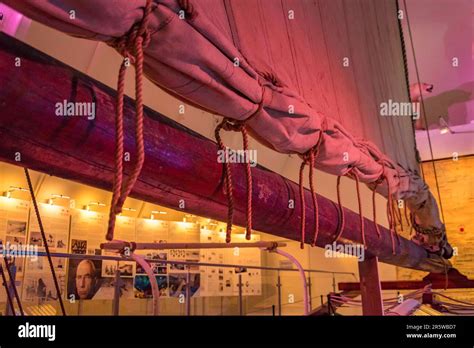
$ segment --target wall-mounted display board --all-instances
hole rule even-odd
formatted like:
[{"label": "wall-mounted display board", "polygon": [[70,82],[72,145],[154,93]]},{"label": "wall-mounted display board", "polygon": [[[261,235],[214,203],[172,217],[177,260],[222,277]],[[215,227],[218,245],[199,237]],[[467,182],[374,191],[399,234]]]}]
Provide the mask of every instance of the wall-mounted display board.
[{"label": "wall-mounted display board", "polygon": [[[161,296],[168,297],[180,297],[189,292],[193,296],[237,296],[239,291],[238,285],[239,273],[242,278],[243,295],[257,295],[261,293],[261,275],[259,270],[184,265],[179,262],[204,262],[221,264],[252,265],[261,265],[260,249],[240,249],[201,249],[141,250],[136,252],[151,260],[157,260],[151,266],[159,285]],[[53,262],[62,292],[70,299],[113,299],[114,293],[116,272],[120,271],[120,282],[121,296],[125,298],[148,298],[152,296],[150,283],[147,275],[141,267],[130,261],[119,261],[81,259],[68,261],[64,258],[53,258]],[[40,203],[39,207],[50,251],[86,255],[116,255],[101,250],[99,245],[105,241],[108,214],[91,211],[65,208],[60,206]],[[225,242],[225,233],[201,229],[199,224],[190,222],[174,222],[118,216],[116,221],[115,238],[119,240],[142,242],[173,243]],[[36,217],[29,202],[0,196],[0,239],[4,243],[8,242],[35,246],[42,252],[45,248]],[[22,298],[26,300],[42,302],[56,299],[56,293],[46,257],[28,258],[25,265],[19,264],[19,275],[23,276]],[[246,242],[243,235],[233,234],[233,242]],[[253,235],[252,241],[260,240],[258,235]]]},{"label": "wall-mounted display board", "polygon": [[[136,241],[154,243],[167,242],[169,237],[169,222],[159,220],[145,219],[137,219],[136,224]],[[164,250],[159,250],[155,251],[149,250],[141,250],[135,252],[150,260],[157,260],[157,262],[150,265],[156,278],[160,291],[160,296],[167,297],[169,294],[168,290],[169,286],[168,277],[168,264],[159,262],[168,260],[168,251]],[[134,279],[134,294],[135,298],[152,298],[152,291],[149,279],[144,270],[138,264],[136,270],[136,275]]]},{"label": "wall-mounted display board", "polygon": [[[119,286],[121,298],[133,298],[133,280],[135,272],[135,263],[127,261],[93,260],[83,258],[82,260],[71,260],[69,264],[68,275],[68,299],[74,298],[79,300],[90,299],[112,299],[114,296],[116,279],[115,278],[118,269],[121,277]],[[71,220],[71,253],[76,254],[103,255],[116,255],[112,253],[106,253],[100,249],[100,244],[105,242],[105,236],[107,225],[107,216],[104,214],[90,211],[80,210],[74,210]],[[135,219],[128,217],[118,216],[116,220],[115,233],[116,239],[127,240],[135,240]]]},{"label": "wall-mounted display board", "polygon": [[[23,292],[23,299],[27,301],[37,301],[41,303],[47,300],[53,300],[57,299],[57,295],[48,261],[46,257],[39,257],[35,258],[27,258],[26,262]],[[39,203],[38,206],[46,237],[46,242],[49,248],[50,252],[68,252],[70,219],[70,209],[61,206]],[[36,216],[33,209],[30,214],[30,219],[28,235],[28,244],[37,246],[39,251],[45,251],[45,247]],[[66,281],[67,259],[53,257],[52,260],[62,295],[65,291]]]},{"label": "wall-mounted display board", "polygon": [[[201,280],[201,296],[234,296],[239,294],[239,273],[242,280],[242,292],[244,296],[255,295],[261,295],[261,287],[262,281],[261,274],[261,270],[249,268],[235,269],[226,267],[200,266]],[[235,248],[233,249],[202,249],[200,252],[200,258],[201,262],[210,263],[261,266],[261,250],[253,248]],[[202,229],[200,235],[201,242],[214,243],[225,243],[225,233]],[[249,242],[255,242],[260,240],[260,236],[254,233],[248,242],[243,234],[233,234],[232,238],[232,242],[238,243]]]},{"label": "wall-mounted display board", "polygon": [[[172,264],[172,262],[169,266],[168,280],[169,278],[169,295],[173,297],[185,296],[188,285],[191,296],[200,296],[201,275],[199,270],[199,266],[195,265]],[[186,243],[200,243],[200,228],[199,224],[188,222],[170,222],[169,235],[169,240],[173,242]],[[171,249],[169,252],[168,260],[173,261],[178,261],[199,262],[200,258],[200,249]],[[187,274],[189,271],[189,284]]]},{"label": "wall-mounted display board", "polygon": [[71,253],[79,254],[101,255],[100,244],[106,242],[105,238],[107,227],[108,217],[106,214],[85,210],[75,209],[72,211],[71,222],[71,230],[70,234],[71,242]]},{"label": "wall-mounted display board", "polygon": [[[0,199],[0,239],[2,251],[2,257],[4,251],[8,251],[13,252],[14,250],[19,251],[26,250],[23,248],[27,243],[27,228],[30,202],[13,198],[9,198],[1,196]],[[24,271],[24,257],[16,257],[15,262],[17,273],[16,279],[20,280]],[[0,291],[0,301],[3,302],[6,300],[5,290]]]}]

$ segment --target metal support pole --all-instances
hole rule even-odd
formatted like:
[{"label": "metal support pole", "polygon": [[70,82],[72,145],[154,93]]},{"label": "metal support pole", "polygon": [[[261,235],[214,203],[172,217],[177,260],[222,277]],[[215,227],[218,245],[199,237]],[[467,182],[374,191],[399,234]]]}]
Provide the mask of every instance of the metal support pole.
[{"label": "metal support pole", "polygon": [[305,272],[302,266],[295,257],[288,253],[284,251],[277,249],[271,249],[270,252],[274,252],[278,254],[287,258],[295,265],[299,272],[301,277],[302,283],[304,306],[304,313],[305,315],[309,315],[310,311],[307,285]]},{"label": "metal support pole", "polygon": [[278,270],[277,282],[276,287],[277,285],[278,297],[278,315],[281,316],[282,314],[282,306],[281,289],[282,285],[281,282],[280,273]]},{"label": "metal support pole", "polygon": [[360,288],[361,289],[362,305],[363,315],[370,316],[382,316],[384,315],[380,280],[378,270],[378,258],[373,256],[371,257],[366,257],[364,261],[359,262]]},{"label": "metal support pole", "polygon": [[263,241],[248,243],[142,243],[119,241],[113,241],[100,244],[100,248],[106,250],[122,250],[127,247],[136,250],[158,250],[181,249],[201,249],[246,248],[264,248],[273,249],[277,247],[284,247],[288,244],[280,242]]},{"label": "metal support pole", "polygon": [[327,297],[328,314],[330,316],[332,315],[332,311],[331,298],[330,294],[328,294]]},{"label": "metal support pole", "polygon": [[238,282],[239,294],[239,310],[240,316],[243,316],[243,292],[242,285],[243,287],[242,280],[242,276],[239,272],[238,278],[239,284]]},{"label": "metal support pole", "polygon": [[309,300],[309,308],[311,311],[312,307],[312,288],[311,277],[309,274],[307,284],[308,288]]},{"label": "metal support pole", "polygon": [[189,267],[187,267],[186,280],[186,285],[185,289],[186,297],[186,315],[189,316],[191,315],[191,299],[190,280],[190,276]]},{"label": "metal support pole", "polygon": [[114,295],[113,302],[113,313],[114,317],[119,315],[120,295],[121,282],[120,271],[118,268],[118,261],[117,263],[117,269],[115,273]]},{"label": "metal support pole", "polygon": [[8,283],[6,279],[5,273],[3,269],[3,267],[0,263],[0,273],[2,277],[2,280],[3,284],[7,297],[6,308],[5,310],[6,316],[13,315],[15,315],[14,309],[13,305],[14,306],[10,290],[9,289]]}]

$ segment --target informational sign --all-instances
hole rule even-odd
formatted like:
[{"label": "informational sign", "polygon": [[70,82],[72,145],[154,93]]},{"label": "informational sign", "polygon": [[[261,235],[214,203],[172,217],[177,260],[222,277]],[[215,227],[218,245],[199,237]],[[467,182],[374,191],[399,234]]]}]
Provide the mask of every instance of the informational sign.
[{"label": "informational sign", "polygon": [[[206,266],[200,266],[201,280],[201,296],[234,296],[239,294],[239,284],[242,286],[242,292],[244,296],[255,295],[261,295],[261,269],[235,267],[237,268]],[[200,253],[200,259],[202,263],[228,264],[235,265],[261,266],[261,250],[253,248],[225,248],[221,249],[202,249]],[[202,229],[200,235],[202,243],[225,243],[225,233]],[[248,242],[243,234],[232,234],[232,242],[236,243],[255,242],[260,240],[260,236],[254,233],[251,240]],[[240,274],[241,284],[239,281]]]},{"label": "informational sign", "polygon": [[[159,220],[145,219],[137,219],[136,226],[136,241],[146,243],[164,243],[168,242],[169,236],[169,222]],[[141,250],[135,252],[149,260],[155,260],[157,261],[150,264],[157,281],[160,292],[160,296],[167,297],[169,294],[168,264],[159,261],[168,261],[168,250]],[[152,291],[150,281],[143,268],[137,265],[134,281],[135,298],[152,298]]]},{"label": "informational sign", "polygon": [[[23,298],[28,301],[36,301],[40,304],[45,301],[57,299],[57,294],[47,257],[41,256],[36,258],[27,258],[23,290]],[[46,243],[50,252],[68,252],[70,217],[70,209],[61,206],[39,203],[38,207],[44,229],[46,239]],[[30,217],[28,240],[28,244],[37,246],[39,251],[45,251],[45,242],[42,236],[36,214],[32,210]],[[61,292],[64,295],[66,283],[67,258],[52,257],[53,265],[58,281]]]},{"label": "informational sign", "polygon": [[[23,276],[25,261],[25,257],[23,257],[29,250],[27,243],[27,234],[28,216],[30,203],[27,201],[11,198],[1,196],[0,199],[0,229],[1,257],[14,254],[15,251],[19,257],[15,257],[16,274],[15,279],[20,283]],[[6,296],[5,291],[0,291],[0,301],[3,302],[6,300]]]},{"label": "informational sign", "polygon": [[85,210],[75,209],[72,211],[71,224],[71,253],[78,254],[101,255],[100,244],[106,242],[105,238],[107,227],[107,218],[106,214]]},{"label": "informational sign", "polygon": [[[201,276],[198,265],[194,265],[178,263],[169,263],[169,295],[172,297],[179,297],[185,295],[188,287],[191,296],[200,296],[200,278]],[[188,222],[170,222],[169,237],[172,242],[185,243],[200,243],[200,228],[199,224]],[[170,261],[187,262],[199,262],[200,258],[200,249],[170,249],[168,258]]]}]

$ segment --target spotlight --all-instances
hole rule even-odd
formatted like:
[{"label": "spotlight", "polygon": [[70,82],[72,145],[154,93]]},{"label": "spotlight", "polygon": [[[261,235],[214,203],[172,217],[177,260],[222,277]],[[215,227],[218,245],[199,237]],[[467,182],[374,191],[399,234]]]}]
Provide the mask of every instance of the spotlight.
[{"label": "spotlight", "polygon": [[98,202],[90,202],[85,206],[85,210],[90,211],[90,207],[93,206],[99,206],[104,207],[107,205],[103,203],[96,201]]},{"label": "spotlight", "polygon": [[164,215],[165,215],[168,213],[164,211],[153,211],[152,210],[150,219],[153,220],[155,219],[155,215],[159,214]]},{"label": "spotlight", "polygon": [[48,204],[53,205],[55,200],[58,199],[66,199],[70,200],[70,197],[66,195],[56,194],[51,194],[51,198],[48,199]]},{"label": "spotlight", "polygon": [[6,191],[2,194],[6,197],[9,198],[11,198],[12,191],[13,192],[20,191],[29,192],[29,190],[25,188],[13,186],[10,186],[9,190]]}]

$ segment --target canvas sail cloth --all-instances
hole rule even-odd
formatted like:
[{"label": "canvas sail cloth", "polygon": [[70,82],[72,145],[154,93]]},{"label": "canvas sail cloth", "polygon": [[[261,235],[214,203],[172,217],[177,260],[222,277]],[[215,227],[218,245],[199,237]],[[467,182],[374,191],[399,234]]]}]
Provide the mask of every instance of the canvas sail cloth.
[{"label": "canvas sail cloth", "polygon": [[[316,168],[335,175],[346,175],[350,170],[370,186],[385,172],[394,197],[405,201],[424,231],[443,230],[436,202],[423,180],[419,177],[411,121],[409,117],[380,117],[379,103],[390,100],[408,101],[405,83],[395,1],[311,1],[289,0],[278,1],[254,0],[156,0],[150,23],[151,41],[145,52],[145,73],[150,80],[179,99],[213,113],[237,120],[246,120],[263,103],[263,109],[246,122],[255,138],[279,152],[303,154],[314,146],[323,132]],[[96,0],[92,1],[70,0],[3,0],[7,4],[35,20],[74,36],[108,42],[124,35],[142,19],[145,0]],[[423,245],[434,252],[443,249],[442,237],[427,233]],[[380,184],[376,190],[384,196],[388,194],[388,185]]]}]

